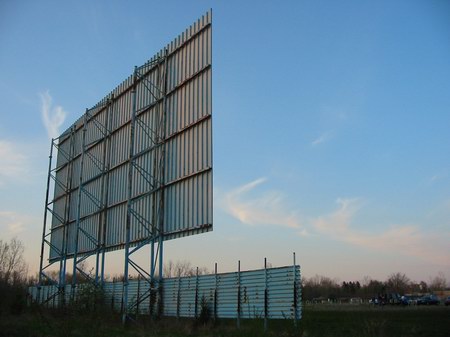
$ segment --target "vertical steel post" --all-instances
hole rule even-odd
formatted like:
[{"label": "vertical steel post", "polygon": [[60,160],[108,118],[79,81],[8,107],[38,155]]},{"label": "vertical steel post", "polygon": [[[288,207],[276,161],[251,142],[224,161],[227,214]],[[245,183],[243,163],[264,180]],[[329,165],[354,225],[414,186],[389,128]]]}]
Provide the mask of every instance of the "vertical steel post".
[{"label": "vertical steel post", "polygon": [[[157,201],[157,197],[158,193],[156,192],[151,194],[150,198],[151,202],[151,236],[152,236],[150,244],[151,248],[150,263],[150,273],[151,283],[154,284],[155,268],[156,268],[155,261],[155,241],[159,227],[157,229],[159,219],[158,214]],[[158,161],[157,154],[158,149],[156,147],[153,151],[155,152],[152,163],[152,170],[153,186],[151,186],[152,189],[155,188],[158,180]],[[159,142],[158,136],[159,137],[158,129],[159,123],[156,126],[155,138],[152,143],[153,146]],[[159,117],[160,106],[158,102],[156,108],[157,120]],[[157,74],[157,78],[160,79],[159,73],[160,71],[160,66],[158,63]]]},{"label": "vertical steel post", "polygon": [[105,264],[106,242],[106,232],[108,213],[109,184],[110,173],[111,157],[111,149],[112,145],[111,138],[111,131],[112,127],[111,124],[112,116],[114,109],[114,94],[111,94],[109,110],[108,114],[107,130],[107,146],[106,150],[107,154],[106,175],[106,189],[104,199],[104,204],[102,230],[102,238],[101,242],[102,246],[101,253],[101,283],[103,287],[104,282]]},{"label": "vertical steel post", "polygon": [[73,161],[74,145],[74,128],[72,125],[70,132],[70,143],[68,167],[66,181],[66,192],[65,190],[66,195],[64,221],[63,237],[62,252],[63,255],[61,259],[60,265],[59,286],[59,290],[61,294],[61,305],[65,306],[65,296],[66,274],[67,260],[68,234],[69,232],[68,227],[70,215],[71,190],[72,184]]},{"label": "vertical steel post", "polygon": [[131,224],[132,192],[133,175],[134,153],[135,124],[136,118],[136,99],[137,77],[137,68],[135,65],[133,76],[133,88],[131,92],[132,96],[132,105],[130,129],[129,159],[128,185],[127,202],[126,232],[125,251],[124,279],[123,284],[123,299],[122,322],[124,324],[126,323],[128,311],[128,305],[129,265],[129,253]]},{"label": "vertical steel post", "polygon": [[[154,280],[155,272],[155,237],[154,239],[155,234],[156,234],[154,229],[152,227],[152,235],[153,237],[151,241],[150,248],[150,257],[151,261],[150,266],[150,274],[152,282]],[[154,196],[151,196],[151,198],[155,199]]]},{"label": "vertical steel post", "polygon": [[103,265],[100,271],[100,253],[103,249],[103,236],[104,226],[107,222],[103,220],[106,218],[106,210],[107,200],[105,200],[105,196],[107,193],[108,188],[107,183],[107,176],[109,176],[109,167],[106,163],[107,153],[107,143],[109,139],[109,120],[111,111],[110,107],[111,103],[109,98],[108,98],[106,110],[105,125],[103,125],[104,128],[102,152],[101,182],[100,205],[100,211],[98,225],[96,255],[95,282],[96,285],[98,285],[99,277],[99,271],[100,275],[101,284],[103,287],[103,274],[104,270]]},{"label": "vertical steel post", "polygon": [[37,302],[40,302],[40,293],[42,285],[43,267],[44,254],[45,246],[46,228],[47,222],[47,210],[49,197],[49,193],[51,177],[52,154],[53,154],[54,139],[52,137],[51,141],[51,145],[49,157],[48,173],[46,189],[46,194],[44,212],[43,226],[41,246],[40,255],[40,261],[38,281],[37,294],[36,296]]},{"label": "vertical steel post", "polygon": [[168,51],[165,47],[164,54],[164,76],[163,91],[163,118],[162,135],[161,139],[162,143],[161,148],[161,155],[160,159],[161,163],[161,175],[160,179],[161,183],[160,197],[159,218],[159,235],[158,239],[159,259],[159,280],[158,284],[159,296],[159,313],[162,314],[163,308],[163,260],[164,253],[163,249],[164,239],[164,220],[165,216],[164,214],[165,202],[164,197],[165,199],[165,156],[166,134],[167,100],[167,59]]},{"label": "vertical steel post", "polygon": [[80,224],[81,202],[83,183],[83,172],[85,152],[85,142],[87,127],[86,129],[87,120],[87,116],[88,110],[87,108],[85,113],[83,123],[82,147],[79,178],[78,195],[77,205],[76,222],[75,237],[74,246],[73,267],[73,271],[71,289],[71,299],[73,302],[75,298],[76,286],[77,264],[78,247],[79,231]]},{"label": "vertical steel post", "polygon": [[168,51],[169,50],[165,49],[164,62],[164,69],[163,98],[163,116],[162,135],[161,139],[162,143],[161,150],[161,161],[162,165],[160,175],[161,173],[161,183],[162,187],[160,195],[160,201],[161,205],[159,215],[159,241],[158,245],[159,251],[159,265],[160,281],[163,277],[163,252],[164,230],[164,213],[165,201],[164,199],[165,195],[164,191],[165,185],[165,155],[166,133],[167,106],[167,59]]},{"label": "vertical steel post", "polygon": [[264,258],[264,262],[265,280],[264,301],[264,331],[267,331],[268,323],[268,284],[267,265],[267,258]]}]

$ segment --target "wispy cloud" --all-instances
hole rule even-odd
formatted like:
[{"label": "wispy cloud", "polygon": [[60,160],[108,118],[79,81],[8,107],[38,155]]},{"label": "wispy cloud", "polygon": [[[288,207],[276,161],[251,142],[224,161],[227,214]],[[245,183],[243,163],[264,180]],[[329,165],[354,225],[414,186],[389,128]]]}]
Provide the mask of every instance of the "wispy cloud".
[{"label": "wispy cloud", "polygon": [[325,233],[336,236],[343,234],[347,234],[351,220],[361,206],[361,199],[357,198],[339,198],[335,201],[339,206],[337,210],[331,214],[319,217],[313,221],[314,227],[318,230]]},{"label": "wispy cloud", "polygon": [[52,106],[52,98],[48,90],[46,92],[40,93],[41,103],[41,112],[42,120],[47,132],[49,138],[55,138],[61,134],[59,129],[64,122],[67,115],[67,112],[60,106]]},{"label": "wispy cloud", "polygon": [[312,221],[313,226],[320,234],[328,236],[336,240],[371,249],[390,252],[397,253],[418,258],[434,264],[450,266],[450,257],[445,247],[447,238],[441,237],[422,232],[418,225],[395,225],[384,231],[377,233],[368,233],[355,229],[352,225],[355,216],[362,206],[362,200],[357,198],[349,199],[341,198],[337,200],[338,208],[331,214],[319,217]]},{"label": "wispy cloud", "polygon": [[7,181],[12,179],[17,180],[24,180],[26,175],[28,174],[29,168],[28,158],[24,154],[20,153],[19,149],[14,143],[4,140],[0,140],[0,186],[4,184]]},{"label": "wispy cloud", "polygon": [[306,237],[312,235],[309,233],[310,232],[305,229],[307,228],[305,228],[301,229],[301,230],[297,232],[297,236],[298,235],[301,237]]},{"label": "wispy cloud", "polygon": [[428,178],[426,182],[427,187],[428,186],[431,186],[442,180],[443,180],[447,177],[447,173],[445,172],[440,172],[442,173],[435,174]]},{"label": "wispy cloud", "polygon": [[238,187],[225,194],[222,203],[224,210],[245,224],[252,225],[272,225],[289,227],[297,229],[301,227],[300,221],[297,212],[287,209],[284,195],[280,192],[276,191],[268,191],[260,193],[257,196],[249,195],[253,190],[267,181],[267,178],[260,178]]},{"label": "wispy cloud", "polygon": [[432,183],[440,179],[441,177],[438,175],[434,175],[429,179],[430,183]]},{"label": "wispy cloud", "polygon": [[300,238],[309,237],[326,237],[333,240],[343,242],[377,252],[381,251],[416,258],[434,265],[450,266],[450,255],[448,251],[448,241],[450,237],[449,233],[437,233],[423,230],[421,226],[416,224],[394,224],[386,228],[386,224],[380,224],[379,228],[385,228],[377,231],[367,229],[357,223],[358,217],[368,203],[362,198],[337,198],[336,203],[336,209],[330,213],[312,218],[308,221],[298,210],[288,206],[288,196],[278,190],[264,190],[263,185],[269,180],[265,178],[260,178],[237,187],[219,197],[219,203],[224,210],[244,224],[255,226],[261,225],[280,226],[291,228],[293,234]]},{"label": "wispy cloud", "polygon": [[311,143],[312,146],[316,146],[320,144],[324,143],[330,140],[331,138],[331,133],[327,132],[320,135],[320,136],[311,142]]},{"label": "wispy cloud", "polygon": [[3,234],[9,234],[10,236],[14,236],[24,231],[26,223],[30,221],[27,216],[20,215],[14,212],[8,211],[0,211],[0,226]]}]

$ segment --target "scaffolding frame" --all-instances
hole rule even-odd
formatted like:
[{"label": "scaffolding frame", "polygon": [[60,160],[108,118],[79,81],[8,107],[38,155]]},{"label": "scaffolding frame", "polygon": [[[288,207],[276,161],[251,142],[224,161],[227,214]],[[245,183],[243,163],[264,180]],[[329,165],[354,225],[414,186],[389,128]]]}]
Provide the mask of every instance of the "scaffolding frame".
[{"label": "scaffolding frame", "polygon": [[[61,305],[65,303],[66,274],[68,254],[70,201],[71,193],[76,190],[77,198],[75,226],[74,251],[71,255],[73,262],[70,301],[75,300],[78,274],[97,287],[103,286],[105,279],[106,236],[108,209],[109,176],[111,161],[111,122],[114,111],[115,96],[111,94],[103,103],[86,110],[81,123],[81,142],[80,165],[77,188],[72,187],[72,177],[75,154],[75,125],[57,138],[51,140],[40,261],[38,287],[38,298],[41,303],[45,303],[60,295]],[[125,236],[124,295],[123,320],[131,319],[130,312],[146,299],[150,297],[150,312],[155,314],[155,293],[159,295],[158,303],[162,306],[161,293],[163,269],[165,149],[166,135],[167,49],[164,55],[141,67],[135,67],[133,74],[132,101],[129,156],[128,163],[126,232]],[[150,284],[149,290],[141,294],[137,300],[130,304],[128,300],[129,267],[135,270],[143,281]],[[137,87],[139,83],[152,95],[155,100],[138,111],[136,107]],[[151,140],[149,146],[135,154],[135,132],[138,127]],[[142,266],[133,259],[133,254],[150,244],[150,263],[148,267]],[[145,196],[150,196],[152,212],[152,219],[147,219],[134,205]],[[145,194],[133,195],[133,182],[136,175],[140,175],[150,186]],[[83,228],[83,222],[98,214],[98,230],[96,238]],[[153,108],[159,119],[157,125],[152,127],[142,120],[142,113]],[[151,170],[147,170],[136,161],[150,150],[155,154]],[[41,299],[39,293],[45,282],[57,286],[57,291],[45,299]],[[139,231],[146,233],[146,238],[137,242],[132,242],[130,235],[132,223],[139,226]],[[89,142],[86,141],[87,126],[91,121],[100,132],[100,137]],[[100,178],[101,189],[99,199],[85,188],[88,183]],[[62,228],[63,232],[62,248],[57,248],[48,238],[56,231]],[[79,265],[95,254],[94,274],[88,273]],[[84,168],[88,161],[98,168],[99,173],[89,178],[84,177]],[[79,252],[79,239],[84,236],[95,248],[90,250]],[[54,147],[67,162],[54,168],[53,158]],[[65,192],[50,201],[52,181]],[[68,170],[65,183],[56,179],[56,172],[67,166]],[[46,273],[46,269],[59,262],[58,279]],[[56,201],[65,198],[63,214],[58,214],[53,207]],[[106,123],[100,122],[93,111],[107,109]],[[145,76],[157,66],[158,80],[155,84]],[[59,141],[69,136],[69,154],[59,146]],[[59,221],[60,225],[55,227],[47,225],[48,212]],[[86,215],[82,215],[81,203],[90,205],[96,210]],[[101,159],[89,151],[102,142]],[[54,257],[45,264],[45,248],[57,253]]]},{"label": "scaffolding frame", "polygon": [[[165,49],[163,55],[155,59],[153,65],[157,67],[157,83],[153,83],[142,74],[143,67],[135,67],[133,74],[132,103],[130,131],[130,143],[128,167],[128,189],[125,246],[124,287],[122,320],[124,324],[128,319],[132,319],[131,312],[149,297],[149,311],[151,315],[161,311],[162,301],[163,257],[164,227],[164,203],[165,169],[166,120],[167,110],[166,102],[167,98],[167,49]],[[136,271],[140,279],[149,284],[149,289],[139,295],[131,304],[128,299],[129,273],[130,267]],[[153,97],[155,101],[143,107],[138,112],[136,107],[137,87],[139,80],[142,85]],[[150,243],[150,265],[148,269],[138,264],[131,256],[137,252]],[[136,153],[135,148],[135,132],[138,127],[152,140],[147,147]],[[136,203],[146,196],[151,197],[152,218],[148,219],[135,207]],[[147,183],[149,188],[146,193],[134,196],[132,191],[133,181],[136,175],[140,175]],[[139,229],[147,233],[146,238],[132,247],[130,235],[132,222],[138,225]],[[141,113],[155,107],[155,113],[158,119],[154,129],[141,119]],[[149,151],[153,151],[154,155],[150,171],[139,165],[136,160]],[[159,307],[155,308],[156,291],[160,297],[157,302]],[[157,289],[155,285],[155,277],[159,280]]]},{"label": "scaffolding frame", "polygon": [[[82,145],[77,204],[77,209],[75,225],[75,250],[73,256],[73,263],[71,289],[71,299],[73,300],[75,296],[75,291],[77,284],[77,273],[79,273],[87,280],[97,286],[102,286],[104,282],[105,248],[105,240],[107,220],[108,188],[111,146],[111,131],[110,122],[113,109],[114,95],[111,95],[103,104],[95,106],[91,109],[87,109],[83,117],[82,134]],[[83,229],[82,224],[84,221],[98,214],[98,229],[96,238]],[[87,273],[78,265],[95,254],[96,255],[95,272],[94,276]],[[79,257],[78,244],[80,236],[85,236],[95,247],[94,249],[83,253],[80,259]],[[100,137],[91,141],[86,143],[87,124],[90,122],[94,123],[95,127],[100,131]],[[98,174],[88,179],[83,178],[84,167],[86,160],[90,160],[95,167],[99,170]],[[101,185],[100,197],[98,198],[84,187],[96,179],[100,179]],[[87,203],[94,206],[95,211],[87,216],[81,217],[81,201],[83,196],[86,196]],[[106,109],[106,120],[104,124],[98,120],[97,115],[92,113],[95,109]],[[101,158],[97,157],[89,151],[102,142],[102,149]]]},{"label": "scaffolding frame", "polygon": [[[64,304],[65,300],[65,290],[67,257],[67,242],[69,218],[70,206],[70,198],[72,190],[72,184],[71,173],[73,169],[74,140],[75,129],[73,125],[68,131],[56,138],[52,138],[51,141],[46,189],[43,226],[40,255],[40,260],[37,291],[38,293],[37,297],[42,304],[47,303],[59,295],[61,303]],[[56,291],[45,299],[40,299],[40,292],[44,281],[56,286]],[[62,229],[63,233],[63,240],[61,249],[52,244],[48,238],[52,235],[54,231]],[[46,246],[57,253],[58,258],[44,264],[44,257]],[[56,164],[53,169],[53,150],[55,149],[66,159],[65,163],[59,166]],[[50,189],[52,182],[63,190],[63,194],[49,201],[50,197]],[[57,279],[47,273],[46,269],[50,267],[59,261],[59,270]],[[57,213],[53,206],[58,199],[65,198],[63,214]],[[49,213],[59,221],[61,225],[54,227],[52,225],[48,229],[47,222]],[[60,140],[65,137],[69,137],[69,152],[64,151],[59,145]],[[64,182],[60,181],[56,176],[56,172],[66,167],[68,171]]]},{"label": "scaffolding frame", "polygon": [[[163,310],[163,241],[208,231],[212,228],[212,193],[211,112],[211,11],[209,11],[141,67],[134,67],[134,72],[95,106],[86,110],[84,115],[59,137],[51,140],[37,291],[38,302],[45,303],[60,296],[59,304],[75,300],[80,277],[97,287],[103,287],[105,283],[105,253],[117,249],[124,249],[123,299],[122,320],[133,319],[133,310],[149,298],[150,314],[160,314]],[[175,167],[173,153],[183,153],[170,147],[185,141],[192,146],[191,153],[202,153],[201,161],[196,162],[191,158],[184,159],[191,171],[180,170],[175,176],[170,167]],[[140,280],[149,284],[148,290],[138,293],[138,299],[128,300],[130,270],[136,271]],[[183,222],[188,197],[194,199],[198,215]],[[197,182],[192,188],[192,195],[186,193],[175,200],[175,190],[190,180]],[[150,244],[150,262],[138,263],[134,254]],[[83,262],[95,256],[95,267],[88,273],[82,266]],[[47,292],[45,301],[40,298],[41,287],[51,283],[53,293]],[[129,142],[128,153],[123,146],[119,155],[115,153],[115,139],[122,144]],[[71,282],[66,279],[67,259],[73,259]],[[187,118],[174,128],[173,120],[187,111]],[[172,109],[177,104],[179,97],[183,97],[188,107]],[[165,214],[167,210],[180,215],[179,219],[174,219]],[[195,141],[185,140],[194,129],[196,133]],[[48,273],[49,268],[58,264],[58,273]],[[113,186],[120,179],[120,194]],[[56,149],[58,154],[55,165],[53,156]],[[116,155],[121,159],[115,162]],[[147,121],[148,116],[154,120]]]}]

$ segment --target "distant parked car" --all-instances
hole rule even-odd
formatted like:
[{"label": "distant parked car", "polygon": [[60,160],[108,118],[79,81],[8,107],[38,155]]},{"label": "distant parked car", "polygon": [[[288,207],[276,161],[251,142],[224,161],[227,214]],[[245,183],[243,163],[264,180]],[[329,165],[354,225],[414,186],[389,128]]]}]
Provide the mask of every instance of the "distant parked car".
[{"label": "distant parked car", "polygon": [[351,298],[350,301],[351,304],[362,304],[362,302],[363,302],[361,298],[357,297],[353,298]]},{"label": "distant parked car", "polygon": [[434,295],[427,295],[422,297],[417,300],[417,305],[436,305],[440,304],[440,301],[438,297]]},{"label": "distant parked car", "polygon": [[403,295],[401,298],[401,304],[404,305],[416,305],[418,300],[420,297],[421,296],[411,295]]},{"label": "distant parked car", "polygon": [[444,301],[445,306],[449,306],[450,304],[450,296],[448,296],[445,301],[445,303]]},{"label": "distant parked car", "polygon": [[401,296],[397,293],[388,293],[386,296],[387,304],[395,305],[399,305],[402,304]]},{"label": "distant parked car", "polygon": [[376,305],[380,304],[379,301],[379,299],[374,297],[375,298],[373,298],[369,300],[369,304]]},{"label": "distant parked car", "polygon": [[375,305],[398,305],[403,304],[402,300],[399,294],[397,293],[389,293],[381,295],[380,295],[369,300],[369,303]]},{"label": "distant parked car", "polygon": [[406,295],[402,295],[404,296],[401,296],[401,304],[404,305],[410,305],[410,297]]}]

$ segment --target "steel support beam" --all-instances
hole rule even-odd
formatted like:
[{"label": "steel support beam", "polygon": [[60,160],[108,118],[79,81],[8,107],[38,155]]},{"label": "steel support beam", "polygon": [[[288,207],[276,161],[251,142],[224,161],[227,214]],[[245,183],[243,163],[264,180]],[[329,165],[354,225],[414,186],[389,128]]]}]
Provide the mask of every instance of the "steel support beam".
[{"label": "steel support beam", "polygon": [[[39,293],[44,282],[54,285],[55,289],[52,294],[49,290],[45,299],[38,294],[37,299],[42,302],[48,305],[50,300],[53,300],[53,305],[56,305],[56,299],[59,294],[59,305],[64,305],[65,301],[65,294],[64,296],[65,287],[67,256],[67,237],[70,209],[70,202],[72,162],[74,147],[74,131],[72,126],[69,132],[51,140],[48,171],[44,217],[41,246],[40,260],[38,282],[38,293]],[[57,199],[64,198],[63,214],[59,214],[54,210],[55,202],[55,198],[49,202],[51,192],[50,189],[52,179],[56,187],[57,184],[63,192]],[[52,168],[53,164],[53,148],[63,155],[62,157],[68,161],[64,164]],[[56,231],[62,231],[61,247],[56,246],[50,241],[46,239]],[[56,279],[52,278],[45,270],[51,266],[59,260],[59,266]],[[53,174],[55,171],[64,169],[65,167],[67,170],[65,183],[58,181]],[[47,227],[48,213],[50,213],[61,223],[54,228],[52,223],[49,228]],[[44,256],[47,249],[49,254],[52,251],[58,255],[57,258],[44,264]],[[60,142],[63,137],[69,137],[69,148],[68,152],[61,149]]]},{"label": "steel support beam", "polygon": [[[123,295],[124,306],[122,312],[122,320],[124,324],[130,317],[134,305],[129,305],[129,286],[131,273],[130,266],[136,272],[141,279],[149,284],[149,291],[140,294],[135,303],[140,303],[145,299],[149,297],[151,315],[153,315],[156,302],[155,287],[156,282],[160,290],[157,303],[161,306],[162,295],[163,257],[164,201],[165,150],[166,108],[167,74],[167,56],[157,58],[157,83],[151,83],[139,72],[141,68],[135,67],[133,75],[132,100],[132,106],[130,124],[130,136],[128,168],[127,207],[125,242],[125,253]],[[151,112],[156,114],[157,124],[152,128],[142,120],[137,107],[137,92],[139,83],[141,88],[149,91],[154,90],[151,94],[157,104],[149,103],[155,109]],[[148,193],[150,208],[152,213],[150,218],[145,214],[140,214],[139,207],[134,206],[141,200],[133,189],[134,177],[142,177],[151,189],[152,193]],[[132,255],[150,243],[150,260],[149,271],[134,260]],[[136,239],[131,237],[131,226],[136,226],[141,233],[146,233],[147,238],[131,250],[131,242]],[[136,132],[139,130],[151,140],[147,148],[141,149],[136,154]],[[153,151],[154,155],[150,171],[145,169],[136,162],[147,151]]]},{"label": "steel support beam", "polygon": [[40,261],[38,281],[37,294],[37,298],[40,299],[40,293],[42,285],[43,277],[44,276],[43,271],[44,266],[43,265],[44,260],[45,244],[46,239],[47,217],[47,210],[49,199],[49,193],[51,177],[52,156],[53,152],[53,138],[51,141],[49,160],[48,176],[47,178],[46,193],[44,213],[43,227],[42,236],[40,256]]},{"label": "steel support beam", "polygon": [[79,241],[80,225],[81,203],[83,184],[83,174],[85,154],[85,146],[87,126],[87,114],[88,110],[87,108],[83,119],[82,142],[81,146],[82,146],[80,167],[79,178],[77,206],[76,215],[74,248],[73,261],[72,277],[71,288],[71,301],[75,300],[76,293],[77,279],[78,249],[79,249],[78,245]]}]

